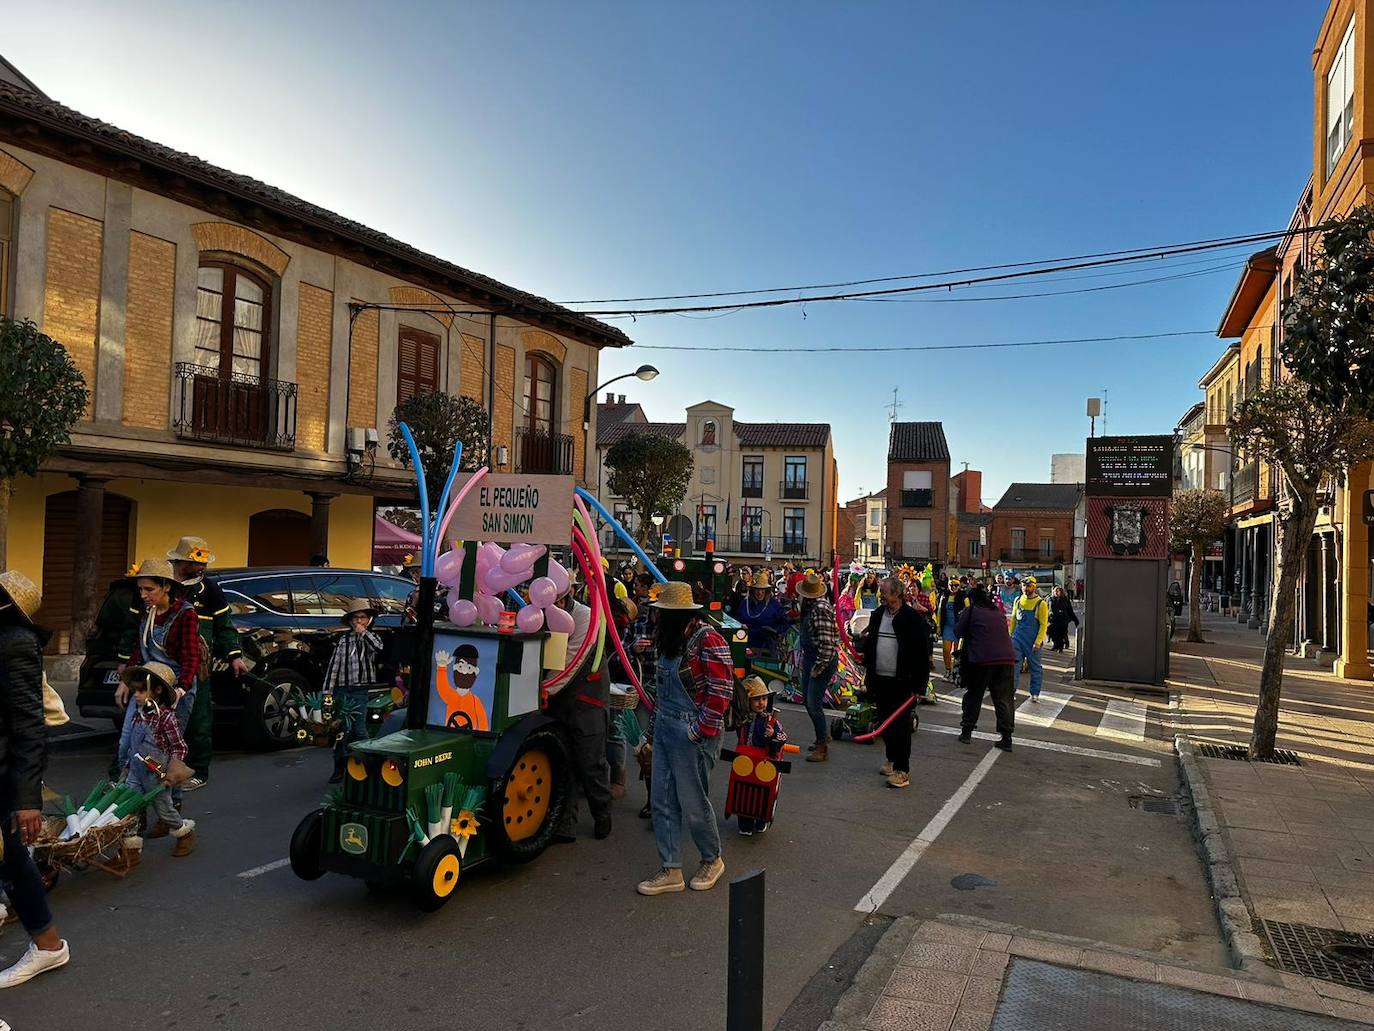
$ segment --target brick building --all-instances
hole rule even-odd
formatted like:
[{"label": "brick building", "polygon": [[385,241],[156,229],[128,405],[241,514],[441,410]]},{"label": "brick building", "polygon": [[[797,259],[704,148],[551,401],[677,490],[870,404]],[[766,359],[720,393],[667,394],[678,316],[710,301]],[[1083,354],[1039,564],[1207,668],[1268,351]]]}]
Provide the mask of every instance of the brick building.
[{"label": "brick building", "polygon": [[950,456],[942,424],[938,422],[893,422],[890,428],[887,487],[887,554],[890,564],[932,561],[940,564],[945,560],[949,510]]},{"label": "brick building", "polygon": [[951,478],[950,502],[951,510],[950,520],[952,548],[949,553],[949,564],[955,568],[973,570],[988,568],[987,559],[988,546],[991,542],[990,533],[992,513],[981,501],[982,476],[980,471],[967,469]]},{"label": "brick building", "polygon": [[1013,483],[993,507],[989,536],[989,558],[992,568],[1016,570],[1061,570],[1071,560],[1074,535],[1074,519],[1082,491],[1079,484]]}]

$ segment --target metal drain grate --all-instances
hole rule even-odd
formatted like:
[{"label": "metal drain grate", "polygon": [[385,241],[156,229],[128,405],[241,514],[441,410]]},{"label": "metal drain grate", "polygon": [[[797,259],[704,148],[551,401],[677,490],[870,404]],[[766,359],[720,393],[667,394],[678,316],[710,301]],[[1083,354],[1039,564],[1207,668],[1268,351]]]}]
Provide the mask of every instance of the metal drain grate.
[{"label": "metal drain grate", "polygon": [[1203,743],[1196,746],[1197,750],[1203,757],[1230,760],[1262,762],[1283,765],[1302,766],[1301,760],[1295,751],[1284,749],[1276,749],[1272,758],[1266,759],[1250,759],[1246,747],[1237,745],[1222,745]]},{"label": "metal drain grate", "polygon": [[1182,811],[1180,799],[1156,796],[1132,796],[1129,801],[1131,807],[1147,813],[1176,816],[1181,815]]},{"label": "metal drain grate", "polygon": [[1262,924],[1274,953],[1282,968],[1292,972],[1374,992],[1374,935],[1365,935],[1299,924],[1262,920]]}]

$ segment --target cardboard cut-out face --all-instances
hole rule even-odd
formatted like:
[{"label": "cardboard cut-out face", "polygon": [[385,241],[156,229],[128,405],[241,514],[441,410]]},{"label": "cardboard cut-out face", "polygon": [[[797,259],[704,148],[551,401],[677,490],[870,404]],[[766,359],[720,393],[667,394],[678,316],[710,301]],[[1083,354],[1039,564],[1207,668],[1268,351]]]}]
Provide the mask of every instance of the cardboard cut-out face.
[{"label": "cardboard cut-out face", "polygon": [[498,642],[494,639],[470,636],[457,632],[437,631],[434,640],[434,658],[427,723],[430,727],[461,730],[490,731],[495,697]]}]

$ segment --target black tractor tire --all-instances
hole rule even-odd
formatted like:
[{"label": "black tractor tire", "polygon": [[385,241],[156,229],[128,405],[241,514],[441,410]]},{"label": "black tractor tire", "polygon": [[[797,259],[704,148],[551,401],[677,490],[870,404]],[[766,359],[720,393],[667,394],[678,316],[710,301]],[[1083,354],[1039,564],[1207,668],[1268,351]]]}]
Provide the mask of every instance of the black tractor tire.
[{"label": "black tractor tire", "polygon": [[440,834],[422,848],[413,869],[411,891],[413,901],[417,908],[426,913],[436,911],[445,904],[459,883],[461,863],[457,843],[449,834]]},{"label": "black tractor tire", "polygon": [[250,682],[249,690],[245,693],[242,726],[243,746],[250,751],[275,751],[297,743],[286,706],[302,701],[312,689],[310,682],[300,673],[285,667],[267,671],[262,678],[266,683]]},{"label": "black tractor tire", "polygon": [[[489,784],[485,828],[492,852],[504,862],[515,864],[528,862],[540,855],[551,842],[565,812],[572,786],[572,767],[563,734],[548,726],[533,731],[522,743],[508,770]],[[507,799],[508,788],[513,792],[524,789],[532,794],[522,801],[513,794]],[[531,829],[525,822],[532,808],[536,822]],[[531,807],[519,812],[526,802]]]},{"label": "black tractor tire", "polygon": [[839,741],[844,739],[847,733],[847,727],[845,721],[841,718],[837,717],[832,719],[830,730],[831,736],[834,740]]},{"label": "black tractor tire", "polygon": [[323,836],[323,810],[317,809],[305,816],[292,834],[289,850],[289,862],[292,870],[301,880],[312,881],[322,876],[324,872],[321,863],[321,856]]}]

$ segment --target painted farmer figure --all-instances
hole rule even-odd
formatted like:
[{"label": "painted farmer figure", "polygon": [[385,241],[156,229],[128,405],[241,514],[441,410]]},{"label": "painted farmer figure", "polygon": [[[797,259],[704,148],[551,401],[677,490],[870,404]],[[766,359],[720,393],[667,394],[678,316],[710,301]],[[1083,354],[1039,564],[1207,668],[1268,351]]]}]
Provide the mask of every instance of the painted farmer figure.
[{"label": "painted farmer figure", "polygon": [[1047,636],[1049,613],[1049,603],[1039,594],[1036,578],[1027,576],[1022,582],[1022,596],[1017,599],[1011,614],[1012,641],[1017,663],[1013,668],[1013,690],[1018,689],[1022,661],[1026,664],[1030,677],[1029,689],[1032,702],[1038,702],[1042,687],[1043,673],[1041,650]]},{"label": "painted farmer figure", "polygon": [[[609,702],[608,653],[599,667],[592,667],[593,652],[589,649],[580,665],[569,665],[548,686],[547,714],[562,724],[572,745],[572,764],[575,786],[585,798],[593,819],[593,835],[597,840],[607,838],[611,832],[611,805],[610,768],[607,759],[607,711]],[[569,662],[575,658],[589,632],[591,621],[591,608],[572,598],[571,587],[556,603],[573,617],[574,629],[569,636],[567,651]],[[569,796],[563,819],[553,838],[556,843],[575,842],[578,819],[577,790],[572,790]]]}]

